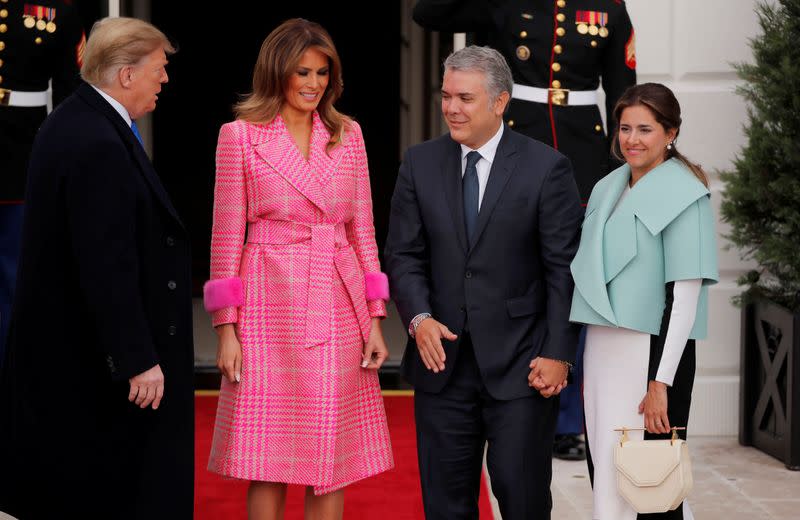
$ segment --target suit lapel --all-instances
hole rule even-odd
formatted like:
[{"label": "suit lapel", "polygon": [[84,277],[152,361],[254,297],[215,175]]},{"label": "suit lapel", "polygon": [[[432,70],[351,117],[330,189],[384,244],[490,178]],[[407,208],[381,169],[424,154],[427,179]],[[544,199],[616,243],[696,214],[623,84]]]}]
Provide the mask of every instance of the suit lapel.
[{"label": "suit lapel", "polygon": [[442,161],[440,169],[443,174],[444,190],[456,233],[456,234],[465,254],[468,249],[468,243],[465,232],[462,187],[462,179],[461,148],[459,144],[452,140],[447,141],[448,151]]},{"label": "suit lapel", "polygon": [[330,166],[330,160],[314,159],[315,155],[324,154],[324,145],[322,151],[313,148],[315,144],[319,146],[319,140],[315,140],[315,133],[312,129],[312,147],[309,162],[302,156],[287,129],[283,120],[279,114],[266,127],[259,127],[260,131],[253,132],[251,136],[251,142],[259,156],[272,168],[304,196],[321,210],[326,213],[328,209],[326,200],[322,192],[322,187],[316,179],[314,173],[314,167],[318,164],[322,167]]},{"label": "suit lapel", "polygon": [[182,226],[182,222],[171,202],[169,197],[163,185],[143,147],[120,114],[89,85],[84,84],[79,87],[78,94],[88,103],[107,117],[115,126],[121,139],[125,142],[145,179],[162,205],[177,222]]},{"label": "suit lapel", "polygon": [[490,171],[480,208],[477,225],[473,239],[473,249],[478,242],[487,225],[493,211],[514,169],[516,162],[516,148],[511,140],[511,136],[509,128],[504,128],[503,134],[499,143]]}]

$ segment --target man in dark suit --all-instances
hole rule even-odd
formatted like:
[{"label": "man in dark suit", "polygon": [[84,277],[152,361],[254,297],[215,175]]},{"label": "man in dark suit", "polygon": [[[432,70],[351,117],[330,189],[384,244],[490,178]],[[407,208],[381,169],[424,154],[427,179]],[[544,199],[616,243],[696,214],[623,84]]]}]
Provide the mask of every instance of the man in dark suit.
[{"label": "man in dark suit", "polygon": [[[509,108],[504,117],[507,125],[516,131],[553,147],[570,158],[584,206],[596,182],[622,164],[610,153],[610,136],[615,130],[614,107],[624,91],[636,83],[635,35],[623,0],[562,0],[548,1],[530,0],[418,0],[413,11],[414,20],[426,29],[447,32],[471,32],[502,53],[509,63],[515,83]],[[574,383],[560,395],[560,410],[553,455],[566,460],[585,460],[583,403],[581,394],[583,346],[581,342],[572,379]],[[602,120],[596,91],[601,84],[605,95],[606,126]]]},{"label": "man in dark suit", "polygon": [[568,268],[577,248],[582,209],[569,160],[551,148],[512,131],[502,121],[513,83],[508,65],[497,50],[471,46],[451,54],[445,62],[441,108],[451,133],[413,147],[406,151],[393,196],[385,256],[394,300],[411,335],[403,359],[403,374],[414,385],[418,452],[425,510],[427,519],[477,519],[479,485],[484,445],[488,441],[487,461],[493,489],[504,519],[549,519],[552,502],[550,493],[551,453],[558,406],[556,395],[565,385],[568,368],[574,359],[578,330],[567,322],[573,283]]},{"label": "man in dark suit", "polygon": [[29,170],[22,248],[6,363],[0,381],[0,510],[24,519],[54,518],[191,519],[193,510],[193,361],[189,248],[183,226],[141,144],[134,120],[153,110],[162,85],[167,82],[166,55],[175,51],[162,32],[142,20],[115,18],[96,23],[86,46],[81,74],[86,81],[47,118],[35,140]]}]

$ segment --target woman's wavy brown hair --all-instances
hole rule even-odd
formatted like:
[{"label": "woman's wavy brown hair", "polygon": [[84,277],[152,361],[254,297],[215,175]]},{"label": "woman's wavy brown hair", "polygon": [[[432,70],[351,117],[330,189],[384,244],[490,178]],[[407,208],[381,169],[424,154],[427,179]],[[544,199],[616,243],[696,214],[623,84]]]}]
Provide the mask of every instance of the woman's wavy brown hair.
[{"label": "woman's wavy brown hair", "polygon": [[253,90],[234,106],[234,111],[237,118],[256,124],[266,124],[274,119],[285,101],[285,89],[291,76],[294,72],[306,50],[313,47],[328,57],[330,80],[317,108],[320,117],[331,136],[327,146],[328,151],[341,142],[343,133],[351,120],[335,109],[334,104],[341,96],[343,87],[340,59],[329,33],[319,24],[300,18],[294,18],[284,22],[270,33],[262,44],[253,72]]},{"label": "woman's wavy brown hair", "polygon": [[614,109],[614,115],[617,125],[612,141],[612,153],[618,159],[624,161],[619,144],[619,123],[622,113],[626,108],[634,106],[643,106],[649,109],[658,123],[663,127],[665,131],[676,130],[676,136],[672,143],[672,148],[664,150],[666,160],[674,157],[683,163],[707,188],[709,180],[700,165],[692,162],[678,151],[676,142],[680,131],[680,126],[682,122],[680,105],[672,91],[661,83],[646,83],[629,87],[621,96]]}]

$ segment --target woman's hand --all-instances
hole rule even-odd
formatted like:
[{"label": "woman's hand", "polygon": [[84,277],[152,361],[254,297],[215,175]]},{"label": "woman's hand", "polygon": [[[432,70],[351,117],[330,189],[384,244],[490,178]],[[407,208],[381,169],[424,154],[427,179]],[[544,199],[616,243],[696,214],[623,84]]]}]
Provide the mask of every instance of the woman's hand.
[{"label": "woman's hand", "polygon": [[381,322],[380,318],[372,318],[371,323],[371,328],[369,338],[363,349],[361,367],[369,369],[379,369],[389,356],[389,352],[383,337],[380,321]]},{"label": "woman's hand", "polygon": [[217,366],[224,377],[228,378],[231,383],[238,383],[241,379],[242,353],[241,345],[234,324],[223,324],[216,328],[218,336]]},{"label": "woman's hand", "polygon": [[644,414],[645,424],[646,430],[650,433],[670,433],[671,429],[667,413],[668,406],[667,385],[664,383],[656,381],[649,381],[647,393],[639,405],[639,414]]}]

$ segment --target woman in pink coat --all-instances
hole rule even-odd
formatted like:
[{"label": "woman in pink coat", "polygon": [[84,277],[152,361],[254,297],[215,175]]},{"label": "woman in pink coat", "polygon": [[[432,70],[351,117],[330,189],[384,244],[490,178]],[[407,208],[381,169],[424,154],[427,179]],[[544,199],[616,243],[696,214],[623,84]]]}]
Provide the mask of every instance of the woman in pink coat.
[{"label": "woman in pink coat", "polygon": [[306,485],[306,518],[342,518],[344,486],[394,467],[377,370],[389,355],[379,326],[388,296],[388,283],[379,266],[374,232],[367,159],[360,125],[341,114],[332,106],[342,93],[341,63],[328,33],[318,24],[295,18],[279,26],[264,41],[254,71],[253,92],[236,106],[237,120],[221,127],[216,154],[216,179],[211,251],[211,279],[205,286],[205,303],[218,333],[218,365],[223,373],[209,470],[226,476],[250,480],[248,507],[250,518],[281,518],[287,483]]}]

